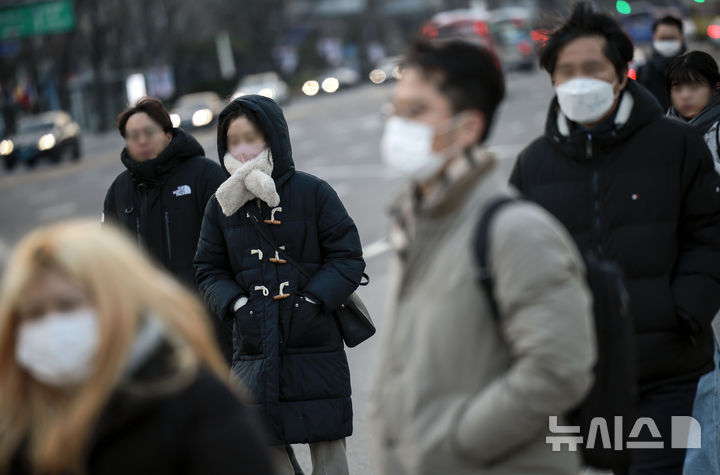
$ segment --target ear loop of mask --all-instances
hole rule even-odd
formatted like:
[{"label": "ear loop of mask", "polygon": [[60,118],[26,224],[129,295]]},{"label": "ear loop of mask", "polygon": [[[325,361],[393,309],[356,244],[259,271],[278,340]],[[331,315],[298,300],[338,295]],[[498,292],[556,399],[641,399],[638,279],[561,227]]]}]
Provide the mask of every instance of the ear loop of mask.
[{"label": "ear loop of mask", "polygon": [[[437,136],[446,134],[452,131],[457,130],[464,126],[470,119],[468,111],[462,111],[447,119],[441,124],[433,128],[434,133],[433,142]],[[456,158],[456,156],[450,157],[445,157],[443,153],[455,145],[455,140],[451,144],[439,151],[433,153],[447,160]],[[463,155],[468,154],[470,149],[461,151]]]}]

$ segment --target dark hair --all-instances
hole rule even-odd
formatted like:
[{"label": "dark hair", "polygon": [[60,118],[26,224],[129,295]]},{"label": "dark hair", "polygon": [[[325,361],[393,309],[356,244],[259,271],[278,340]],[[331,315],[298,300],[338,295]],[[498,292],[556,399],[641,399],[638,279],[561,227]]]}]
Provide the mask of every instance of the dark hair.
[{"label": "dark hair", "polygon": [[401,66],[417,68],[425,75],[435,75],[438,80],[438,89],[448,98],[455,113],[472,109],[479,110],[485,116],[486,126],[479,143],[484,141],[491,127],[497,107],[504,97],[505,91],[504,77],[497,59],[492,53],[482,46],[459,39],[428,41],[420,38],[411,46]]},{"label": "dark hair", "polygon": [[674,26],[679,29],[680,33],[683,34],[683,24],[681,20],[676,17],[670,15],[666,15],[654,21],[652,29],[654,35],[657,29],[661,25],[667,25]]},{"label": "dark hair", "polygon": [[143,112],[147,114],[153,121],[160,125],[165,133],[173,133],[173,128],[172,121],[168,112],[164,107],[160,100],[153,98],[146,97],[138,101],[135,106],[126,109],[118,115],[117,120],[118,129],[123,138],[126,136],[126,126],[127,122],[132,115]]},{"label": "dark hair", "polygon": [[265,139],[267,142],[267,137],[261,125],[256,113],[254,111],[240,103],[238,103],[236,108],[230,110],[220,123],[218,131],[219,137],[223,137],[223,140],[226,140],[229,127],[233,121],[239,118],[244,117],[255,126]]},{"label": "dark hair", "polygon": [[690,51],[673,59],[668,66],[666,76],[666,87],[669,93],[674,85],[682,84],[699,83],[705,84],[713,88],[720,82],[720,72],[718,69],[718,64],[712,56],[702,51]]},{"label": "dark hair", "polygon": [[576,4],[570,16],[564,24],[550,34],[541,52],[540,59],[540,65],[549,72],[551,77],[554,72],[560,51],[573,40],[584,37],[600,37],[605,39],[604,54],[612,63],[621,81],[635,52],[632,41],[615,20],[609,15],[595,9],[590,3],[583,1]]}]

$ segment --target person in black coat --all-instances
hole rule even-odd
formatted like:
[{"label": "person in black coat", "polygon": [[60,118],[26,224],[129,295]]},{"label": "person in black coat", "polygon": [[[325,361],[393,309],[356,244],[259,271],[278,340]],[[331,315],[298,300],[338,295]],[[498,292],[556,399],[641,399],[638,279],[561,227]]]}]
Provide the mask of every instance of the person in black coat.
[{"label": "person in black coat", "polygon": [[687,51],[684,39],[682,20],[668,15],[655,21],[653,25],[653,44],[651,56],[647,62],[639,67],[637,73],[637,81],[648,89],[658,101],[663,111],[667,111],[670,106],[670,100],[666,85],[666,75],[668,66],[672,60]]},{"label": "person in black coat", "polygon": [[691,128],[665,117],[649,92],[626,78],[627,63],[632,55],[632,43],[613,20],[581,3],[569,21],[549,38],[541,62],[550,73],[558,94],[550,106],[544,135],[532,142],[519,156],[510,180],[526,197],[548,209],[567,227],[582,252],[618,263],[625,275],[631,313],[635,321],[637,369],[640,393],[638,416],[652,417],[665,441],[665,450],[636,450],[630,473],[681,473],[684,454],[683,449],[671,449],[671,416],[690,416],[699,377],[713,369],[713,338],[710,324],[720,305],[720,179],[714,171],[712,159],[703,139]]},{"label": "person in black coat", "polygon": [[[111,184],[104,201],[103,222],[115,224],[129,232],[148,253],[189,288],[197,289],[192,263],[196,250],[205,206],[225,177],[220,165],[204,157],[204,149],[194,138],[179,128],[173,128],[169,114],[158,99],[146,98],[121,113],[118,117],[118,129],[127,142],[120,159],[126,168]],[[232,351],[231,330],[214,320],[217,338],[228,363]]]},{"label": "person in black coat", "polygon": [[139,245],[181,281],[192,288],[196,287],[192,263],[197,246],[204,209],[209,199],[225,178],[221,168],[215,163],[204,157],[204,150],[196,140],[181,129],[173,128],[169,114],[157,99],[145,98],[118,116],[118,128],[127,144],[121,154],[121,160],[126,169],[114,181],[107,192],[104,204],[104,221],[117,224],[135,236]]},{"label": "person in black coat", "polygon": [[[292,473],[283,444],[309,443],[316,467],[335,474],[347,473],[344,438],[352,434],[352,418],[350,374],[342,340],[332,311],[345,302],[360,283],[365,265],[357,229],[334,190],[325,182],[311,175],[295,170],[287,125],[281,109],[272,99],[249,94],[239,98],[228,105],[219,117],[218,152],[227,178],[206,207],[195,263],[198,287],[218,319],[234,321],[232,369],[250,389],[269,431],[282,472]],[[283,256],[289,256],[302,265],[313,278],[308,279]]]},{"label": "person in black coat", "polygon": [[115,230],[89,221],[56,224],[33,232],[20,243],[6,271],[0,305],[0,339],[3,348],[0,358],[0,420],[0,472],[16,475],[72,474],[103,475],[152,474],[272,475],[274,471],[260,422],[243,403],[246,391],[238,381],[228,382],[228,369],[215,345],[203,306],[190,292],[143,256],[132,241]]}]

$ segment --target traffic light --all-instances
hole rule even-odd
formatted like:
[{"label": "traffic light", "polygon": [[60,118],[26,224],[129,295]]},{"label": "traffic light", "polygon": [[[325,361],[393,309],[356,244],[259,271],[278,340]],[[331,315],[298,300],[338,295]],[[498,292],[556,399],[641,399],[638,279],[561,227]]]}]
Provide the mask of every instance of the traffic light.
[{"label": "traffic light", "polygon": [[617,11],[621,14],[630,14],[631,12],[631,7],[628,1],[618,0],[616,3],[616,7]]},{"label": "traffic light", "polygon": [[694,0],[695,3],[705,3],[705,0]]}]

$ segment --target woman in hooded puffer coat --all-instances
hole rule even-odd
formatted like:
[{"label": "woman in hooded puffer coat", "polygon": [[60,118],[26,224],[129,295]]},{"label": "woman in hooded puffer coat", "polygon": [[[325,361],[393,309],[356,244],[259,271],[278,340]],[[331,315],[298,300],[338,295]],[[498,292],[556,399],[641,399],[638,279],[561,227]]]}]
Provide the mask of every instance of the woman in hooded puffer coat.
[{"label": "woman in hooded puffer coat", "polygon": [[[352,433],[352,416],[350,374],[342,340],[332,311],[344,303],[359,285],[365,265],[357,229],[334,190],[323,180],[295,170],[286,122],[280,107],[271,99],[249,94],[230,103],[219,116],[218,155],[228,177],[207,205],[194,264],[199,288],[218,319],[233,319],[233,371],[250,389],[255,399],[256,408],[267,425],[280,473],[294,473],[284,448],[285,444],[310,443],[314,473],[348,474],[344,439]],[[310,280],[285,257],[302,265]]]}]

